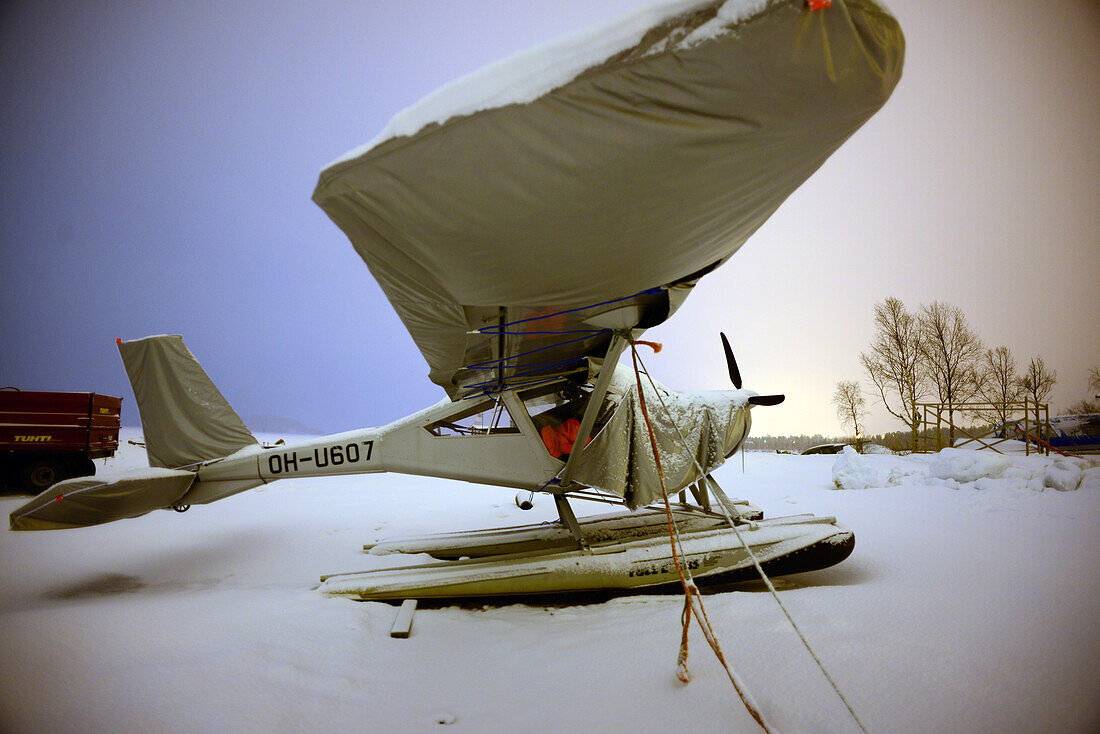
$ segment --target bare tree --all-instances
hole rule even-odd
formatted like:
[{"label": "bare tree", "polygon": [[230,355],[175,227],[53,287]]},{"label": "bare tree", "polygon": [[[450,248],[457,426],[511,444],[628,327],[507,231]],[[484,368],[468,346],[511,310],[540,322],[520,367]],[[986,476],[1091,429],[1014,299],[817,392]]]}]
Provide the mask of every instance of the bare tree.
[{"label": "bare tree", "polygon": [[1090,414],[1100,412],[1100,367],[1094,367],[1090,369],[1088,378],[1090,397],[1075,404],[1069,407],[1066,412],[1069,414]]},{"label": "bare tree", "polygon": [[921,307],[917,318],[920,335],[920,351],[941,403],[946,404],[949,418],[949,441],[953,445],[955,436],[953,417],[955,411],[953,406],[970,400],[980,390],[983,372],[980,368],[985,351],[981,340],[969,326],[960,308],[937,301]]},{"label": "bare tree", "polygon": [[1017,371],[1017,362],[1009,349],[1003,345],[995,349],[986,351],[983,360],[984,378],[981,385],[980,394],[984,400],[997,406],[993,409],[995,422],[1005,424],[1012,416],[1012,411],[1007,405],[1021,400],[1022,389]]},{"label": "bare tree", "polygon": [[875,334],[870,348],[860,354],[861,363],[876,388],[887,411],[905,424],[912,432],[912,449],[916,451],[917,429],[920,419],[916,406],[926,394],[927,386],[921,363],[920,336],[916,320],[899,299],[892,297],[874,307]]},{"label": "bare tree", "polygon": [[1020,379],[1020,386],[1023,393],[1036,404],[1041,404],[1045,402],[1057,381],[1057,371],[1047,369],[1042,357],[1033,357],[1025,373]]},{"label": "bare tree", "polygon": [[865,408],[865,400],[858,383],[854,381],[841,381],[837,383],[833,398],[837,416],[843,426],[851,427],[856,443],[856,450],[862,452],[862,419],[868,412]]}]

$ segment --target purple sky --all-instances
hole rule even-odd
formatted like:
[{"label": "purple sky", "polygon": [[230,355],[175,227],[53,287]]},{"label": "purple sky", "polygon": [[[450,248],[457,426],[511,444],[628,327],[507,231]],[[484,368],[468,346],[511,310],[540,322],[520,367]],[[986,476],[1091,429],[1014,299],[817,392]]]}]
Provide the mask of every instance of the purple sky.
[{"label": "purple sky", "polygon": [[[441,398],[411,340],[345,237],[309,199],[320,167],[375,135],[394,113],[461,74],[540,42],[611,18],[639,4],[620,0],[317,3],[112,3],[8,2],[0,11],[0,381],[26,389],[90,390],[125,396],[124,423],[137,424],[137,411],[113,341],[160,333],[180,333],[243,418],[275,414],[327,432],[385,423]],[[1086,370],[1100,363],[1100,7],[1092,0],[1007,0],[993,5],[932,0],[889,0],[909,39],[905,76],[887,107],[834,156],[723,269],[705,279],[674,319],[647,336],[666,343],[666,351],[647,360],[656,375],[673,387],[701,389],[726,385],[717,331],[724,328],[733,341],[748,388],[788,393],[787,405],[755,415],[755,433],[840,433],[829,399],[838,379],[862,379],[857,354],[871,339],[871,306],[892,294],[914,306],[937,298],[961,306],[989,346],[1008,345],[1022,363],[1037,353],[1060,373],[1054,408],[1088,397]],[[895,430],[898,424],[876,416],[871,430]]]}]

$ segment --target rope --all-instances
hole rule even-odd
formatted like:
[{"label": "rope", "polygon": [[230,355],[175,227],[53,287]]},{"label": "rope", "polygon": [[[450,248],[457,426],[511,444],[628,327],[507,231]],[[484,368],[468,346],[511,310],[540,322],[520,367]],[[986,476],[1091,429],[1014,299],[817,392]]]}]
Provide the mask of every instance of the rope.
[{"label": "rope", "polygon": [[[688,452],[691,456],[696,468],[709,484],[713,485],[719,500],[718,504],[725,518],[748,555],[767,588],[805,648],[818,667],[861,731],[867,734],[867,730],[849,702],[825,668],[822,662],[797,624],[781,600],[776,590],[753,551],[743,537],[731,516],[727,506],[729,499],[719,485],[703,468],[692,452]],[[672,418],[671,412],[668,407],[643,363],[642,369],[650,383],[669,421],[676,429],[686,452],[687,440],[679,426]],[[662,476],[662,493],[664,489]],[[635,370],[637,376],[637,364]]]},{"label": "rope", "polygon": [[[482,327],[470,333],[501,337],[500,351],[504,352],[503,337],[510,335],[523,336],[544,335],[580,336],[517,354],[504,356],[464,367],[470,370],[494,368],[500,373],[496,379],[459,387],[465,390],[475,390],[477,396],[491,397],[506,390],[531,387],[531,384],[515,383],[516,378],[522,375],[536,373],[538,369],[505,377],[502,371],[513,369],[539,368],[543,365],[507,364],[511,361],[549,350],[589,340],[613,332],[608,328],[586,329],[548,329],[536,331],[510,330],[511,327],[601,308],[640,297],[659,295],[666,290],[662,287],[656,287],[623,297],[583,306],[529,317],[504,323]],[[579,357],[565,362],[582,361],[587,357]],[[491,386],[495,389],[480,390]]]},{"label": "rope", "polygon": [[[499,369],[518,369],[529,366],[532,368],[522,372],[518,372],[510,376],[502,378],[494,378],[464,385],[463,389],[474,390],[484,387],[499,387],[503,386],[507,389],[514,389],[510,386],[522,387],[525,383],[516,381],[520,378],[529,377],[558,379],[577,372],[581,369],[580,364],[588,358],[581,357],[573,359],[550,363],[535,365],[507,366]],[[554,372],[546,372],[552,368],[560,368],[573,363],[579,366],[573,368]]]},{"label": "rope", "polygon": [[[490,360],[480,363],[469,365],[466,368],[472,370],[493,365],[501,365],[505,362],[563,346],[586,340],[592,338],[592,335],[582,337],[568,340],[513,355],[502,357],[498,359]],[[516,367],[522,367],[526,365],[516,365]]]},{"label": "rope", "polygon": [[654,431],[650,420],[642,386],[636,344],[631,340],[632,357],[641,410],[647,427],[654,456],[669,530],[673,563],[685,594],[685,605],[681,615],[682,627],[682,640],[677,662],[677,677],[684,683],[691,681],[687,666],[689,626],[693,614],[713,652],[721,664],[740,699],[748,712],[765,733],[774,731],[768,726],[758,708],[751,699],[726,661],[705,610],[700,592],[687,568],[681,564],[678,548],[682,551],[678,530],[673,519],[664,479],[663,469]]},{"label": "rope", "polygon": [[[612,330],[606,328],[594,329],[559,330],[545,331],[494,331],[503,327],[484,327],[472,333],[480,333],[488,335],[498,335],[521,336],[527,337],[532,336],[547,336],[560,335],[587,334],[592,335],[606,333]],[[495,329],[492,331],[486,331],[486,329]]]},{"label": "rope", "polygon": [[496,400],[498,396],[507,391],[513,391],[532,388],[538,386],[550,384],[562,380],[564,376],[573,373],[570,372],[556,374],[546,379],[536,379],[518,383],[505,383],[497,381],[488,381],[482,386],[492,385],[498,389],[492,390],[486,389],[463,397],[462,400],[469,400],[487,398]]},{"label": "rope", "polygon": [[645,295],[657,295],[663,292],[664,288],[656,287],[626,296],[598,303],[546,314],[542,314],[493,326],[482,327],[476,331],[486,334],[492,334],[502,329],[520,324],[552,318],[558,316],[575,313],[621,302]]}]

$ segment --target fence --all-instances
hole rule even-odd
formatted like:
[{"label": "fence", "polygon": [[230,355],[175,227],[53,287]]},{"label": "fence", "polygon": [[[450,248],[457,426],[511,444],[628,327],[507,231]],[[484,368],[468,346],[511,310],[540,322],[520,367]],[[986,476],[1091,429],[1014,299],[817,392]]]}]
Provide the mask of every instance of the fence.
[{"label": "fence", "polygon": [[[1035,452],[1049,455],[1051,430],[1048,404],[1036,402],[1026,398],[1022,401],[1005,403],[979,402],[955,403],[917,403],[917,451],[926,452],[938,451],[945,446],[943,432],[947,430],[950,443],[957,434],[966,440],[953,442],[955,446],[991,450],[1002,453],[997,446],[1011,440],[1023,441],[1026,455]],[[957,422],[960,416],[974,418],[993,417],[992,424],[982,428],[962,426]]]}]

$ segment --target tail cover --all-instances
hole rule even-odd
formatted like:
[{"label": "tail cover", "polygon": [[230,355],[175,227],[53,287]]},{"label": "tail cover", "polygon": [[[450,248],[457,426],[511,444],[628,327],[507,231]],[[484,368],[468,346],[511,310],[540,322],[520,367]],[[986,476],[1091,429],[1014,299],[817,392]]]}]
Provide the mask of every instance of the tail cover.
[{"label": "tail cover", "polygon": [[138,404],[150,467],[178,468],[229,455],[241,449],[258,443],[213,383],[178,335],[149,337],[117,343]]}]

